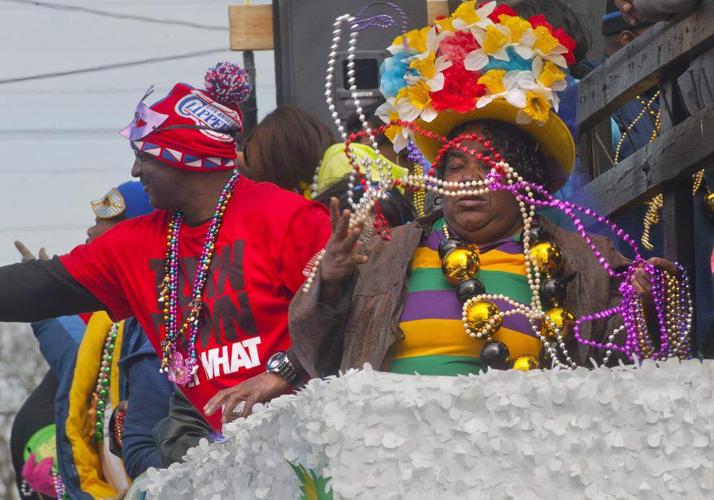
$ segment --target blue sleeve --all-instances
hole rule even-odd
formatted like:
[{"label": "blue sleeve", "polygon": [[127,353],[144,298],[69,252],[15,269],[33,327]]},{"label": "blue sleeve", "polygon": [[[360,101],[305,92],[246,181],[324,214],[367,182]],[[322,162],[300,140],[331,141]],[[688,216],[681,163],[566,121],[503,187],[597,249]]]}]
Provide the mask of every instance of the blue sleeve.
[{"label": "blue sleeve", "polygon": [[173,387],[164,374],[159,373],[160,362],[157,356],[153,353],[133,357],[132,362],[127,366],[128,390],[128,399],[127,412],[125,416],[122,453],[126,472],[133,479],[140,475],[150,467],[162,468],[162,464],[159,450],[154,440],[152,431],[155,424],[168,415],[169,402]]},{"label": "blue sleeve", "polygon": [[86,329],[86,325],[79,316],[66,316],[37,322],[31,324],[34,333],[38,341],[41,353],[48,363],[53,373],[59,378],[66,371],[74,368],[76,354]]}]

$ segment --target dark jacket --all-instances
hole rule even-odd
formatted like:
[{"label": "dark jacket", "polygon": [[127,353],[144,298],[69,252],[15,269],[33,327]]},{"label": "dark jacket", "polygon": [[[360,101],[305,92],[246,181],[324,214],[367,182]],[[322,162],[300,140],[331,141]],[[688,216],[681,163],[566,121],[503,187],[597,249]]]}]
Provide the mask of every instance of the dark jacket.
[{"label": "dark jacket", "polygon": [[[290,332],[295,352],[304,368],[314,377],[322,377],[352,368],[361,368],[365,362],[378,369],[385,369],[391,358],[390,349],[403,335],[399,323],[405,300],[409,267],[414,253],[424,234],[430,230],[438,214],[411,224],[395,228],[391,242],[377,237],[371,240],[367,248],[368,262],[358,268],[351,282],[346,284],[339,305],[333,308],[319,301],[321,281],[317,278],[307,292],[300,291],[292,301],[290,309]],[[563,281],[567,284],[565,306],[577,317],[619,304],[618,285],[598,264],[589,247],[579,236],[542,220],[542,225],[550,234],[564,255]],[[580,332],[585,339],[602,340],[620,324],[620,318],[611,318],[607,322],[583,323]],[[615,250],[611,242],[604,238],[593,236],[595,245],[611,265],[616,268],[626,265],[628,261]],[[589,359],[601,360],[602,352],[578,344],[570,352],[577,364],[590,366]]]}]

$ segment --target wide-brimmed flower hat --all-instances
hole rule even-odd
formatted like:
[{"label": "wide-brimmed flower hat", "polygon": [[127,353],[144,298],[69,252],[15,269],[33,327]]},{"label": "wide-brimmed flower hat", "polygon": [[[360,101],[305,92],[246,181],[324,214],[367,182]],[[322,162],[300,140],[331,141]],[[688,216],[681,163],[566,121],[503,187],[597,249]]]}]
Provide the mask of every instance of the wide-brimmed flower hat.
[{"label": "wide-brimmed flower hat", "polygon": [[[521,18],[509,7],[492,1],[479,5],[473,0],[461,4],[450,17],[439,19],[432,25],[409,32],[396,38],[387,50],[393,55],[385,60],[381,69],[381,90],[387,101],[378,112],[386,122],[400,120],[415,123],[427,130],[445,135],[459,125],[469,121],[489,119],[504,121],[520,127],[538,142],[552,172],[552,189],[557,189],[566,181],[575,161],[575,143],[567,126],[556,113],[559,105],[558,92],[566,88],[567,66],[574,61],[575,41],[561,29],[556,29],[541,16]],[[413,133],[409,128],[395,125],[386,130],[397,151],[403,149],[409,138],[413,139],[426,158],[433,161],[442,143],[437,140]]]}]

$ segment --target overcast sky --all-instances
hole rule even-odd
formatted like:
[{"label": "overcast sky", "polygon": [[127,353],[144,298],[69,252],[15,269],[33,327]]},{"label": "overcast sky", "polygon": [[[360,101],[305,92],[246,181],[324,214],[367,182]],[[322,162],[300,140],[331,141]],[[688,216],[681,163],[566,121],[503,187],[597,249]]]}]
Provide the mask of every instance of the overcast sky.
[{"label": "overcast sky", "polygon": [[[207,0],[96,0],[89,1],[51,0],[47,3],[81,6],[123,14],[137,15],[166,20],[176,20],[226,28],[211,30],[110,18],[84,13],[51,9],[5,0],[0,0],[0,80],[217,49],[215,54],[77,75],[0,84],[0,258],[0,266],[19,260],[12,241],[20,239],[33,249],[45,245],[51,254],[62,254],[85,239],[85,229],[94,222],[89,202],[129,178],[133,155],[126,141],[117,132],[131,120],[135,106],[149,85],[156,84],[155,100],[165,95],[173,84],[180,81],[200,87],[205,69],[221,59],[242,64],[242,53],[229,51],[227,5],[234,2]],[[259,118],[276,107],[273,52],[256,52]]]}]

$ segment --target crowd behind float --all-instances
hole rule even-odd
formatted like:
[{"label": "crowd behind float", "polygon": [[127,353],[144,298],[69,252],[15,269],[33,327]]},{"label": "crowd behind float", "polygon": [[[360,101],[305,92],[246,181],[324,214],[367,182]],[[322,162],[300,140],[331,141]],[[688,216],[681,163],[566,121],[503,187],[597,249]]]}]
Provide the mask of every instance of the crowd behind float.
[{"label": "crowd behind float", "polygon": [[[610,222],[568,198],[591,179],[581,167],[574,141],[579,80],[658,21],[692,8],[697,1],[608,0],[602,23],[605,50],[600,61],[587,60],[590,38],[577,16],[563,0],[513,0],[501,2],[462,2],[450,16],[395,37],[380,71],[383,102],[340,117],[331,98],[337,42],[330,48],[326,86],[327,106],[336,119],[335,128],[292,105],[280,105],[245,135],[241,106],[252,93],[245,70],[225,61],[209,69],[201,89],[180,83],[156,101],[150,88],[136,107],[131,124],[121,131],[134,155],[130,180],[89,204],[97,222],[87,230],[87,241],[65,255],[50,258],[43,249],[37,257],[19,241],[22,263],[0,268],[0,320],[29,322],[50,369],[18,413],[12,431],[12,456],[21,498],[138,498],[143,494],[131,485],[151,467],[162,468],[179,461],[202,439],[221,440],[222,423],[249,416],[254,405],[298,390],[307,380],[370,364],[378,370],[408,375],[469,375],[492,369],[526,370],[629,363],[644,359],[691,358],[703,349],[691,339],[705,339],[714,315],[711,275],[698,277],[695,293],[683,266],[661,258],[663,243],[658,224],[661,199]],[[612,147],[616,164],[656,138],[661,128],[659,90],[653,87],[612,114]],[[712,270],[712,233],[710,216],[698,219],[696,259]],[[694,195],[714,212],[711,170],[696,176]],[[374,24],[374,20],[347,15],[335,24],[336,36]],[[695,298],[701,314],[692,333]],[[701,65],[712,69],[712,54],[704,54]]]}]

